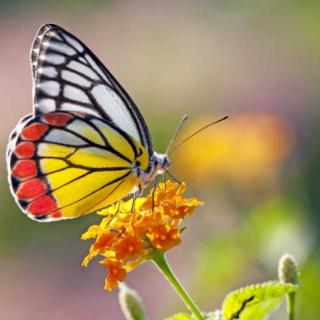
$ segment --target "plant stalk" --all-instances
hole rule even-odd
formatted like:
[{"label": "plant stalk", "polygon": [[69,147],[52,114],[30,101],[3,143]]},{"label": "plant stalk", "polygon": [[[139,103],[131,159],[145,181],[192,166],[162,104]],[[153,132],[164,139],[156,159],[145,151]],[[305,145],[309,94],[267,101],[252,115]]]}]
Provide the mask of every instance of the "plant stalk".
[{"label": "plant stalk", "polygon": [[201,313],[200,309],[198,307],[189,295],[185,289],[176,277],[169,265],[165,256],[165,252],[158,250],[157,250],[152,254],[151,259],[153,262],[164,275],[176,291],[187,307],[193,314],[196,318],[198,320],[204,320],[204,318]]},{"label": "plant stalk", "polygon": [[294,320],[295,318],[295,292],[294,292],[287,294],[287,306],[288,320]]}]

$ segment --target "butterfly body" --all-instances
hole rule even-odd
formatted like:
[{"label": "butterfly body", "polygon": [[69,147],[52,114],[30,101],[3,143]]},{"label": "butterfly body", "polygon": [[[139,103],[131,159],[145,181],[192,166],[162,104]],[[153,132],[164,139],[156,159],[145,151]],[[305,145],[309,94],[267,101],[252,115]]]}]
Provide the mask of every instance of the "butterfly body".
[{"label": "butterfly body", "polygon": [[32,57],[32,68],[34,84],[34,113],[21,120],[12,134],[8,147],[8,161],[9,181],[12,193],[20,207],[30,218],[40,221],[50,221],[77,217],[103,208],[146,186],[170,164],[167,156],[156,153],[153,149],[149,132],[142,116],[132,100],[112,75],[82,42],[66,31],[56,25],[45,25],[39,31],[33,44]]}]

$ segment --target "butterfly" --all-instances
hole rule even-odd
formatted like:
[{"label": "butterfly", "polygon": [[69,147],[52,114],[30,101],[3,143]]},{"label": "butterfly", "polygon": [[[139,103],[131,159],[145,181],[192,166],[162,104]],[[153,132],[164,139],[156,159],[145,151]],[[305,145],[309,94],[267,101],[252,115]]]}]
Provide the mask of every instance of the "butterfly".
[{"label": "butterfly", "polygon": [[163,173],[170,164],[167,154],[160,154],[154,151],[149,131],[144,119],[133,101],[115,78],[86,45],[73,35],[57,25],[49,24],[40,27],[33,44],[31,54],[33,85],[33,112],[22,119],[11,134],[8,149],[7,167],[11,192],[22,211],[29,217],[37,221],[53,221],[78,217],[101,209],[147,186],[158,174]]}]

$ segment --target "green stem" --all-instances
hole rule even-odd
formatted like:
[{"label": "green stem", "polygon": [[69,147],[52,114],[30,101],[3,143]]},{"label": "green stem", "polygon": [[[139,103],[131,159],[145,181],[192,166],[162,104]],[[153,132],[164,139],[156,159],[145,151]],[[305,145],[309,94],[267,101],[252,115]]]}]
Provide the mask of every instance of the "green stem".
[{"label": "green stem", "polygon": [[288,320],[294,320],[295,316],[295,292],[293,292],[287,295],[287,304]]},{"label": "green stem", "polygon": [[197,320],[204,320],[204,318],[201,314],[201,312],[184,288],[178,280],[173,272],[170,267],[166,259],[164,252],[159,250],[157,250],[151,255],[151,259],[156,266],[157,266],[167,279],[183,301],[189,310],[193,313]]}]

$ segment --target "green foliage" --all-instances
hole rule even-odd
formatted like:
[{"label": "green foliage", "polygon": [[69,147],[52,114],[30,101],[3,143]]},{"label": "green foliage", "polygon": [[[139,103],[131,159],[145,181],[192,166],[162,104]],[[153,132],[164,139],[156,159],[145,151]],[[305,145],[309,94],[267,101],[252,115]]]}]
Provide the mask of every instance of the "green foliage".
[{"label": "green foliage", "polygon": [[266,282],[266,283],[251,285],[232,292],[226,297],[223,304],[222,311],[225,320],[231,320],[235,319],[246,320],[257,320],[264,319],[266,316],[277,308],[285,295],[294,292],[298,289],[298,286],[290,283],[283,284],[278,282]]},{"label": "green foliage", "polygon": [[[166,319],[167,320],[194,320],[196,319],[192,316],[188,314],[184,313],[178,313]],[[207,320],[222,320],[221,312],[218,309],[217,311],[206,313],[204,313],[204,319]]]},{"label": "green foliage", "polygon": [[[202,243],[198,253],[196,266],[197,270],[195,273],[197,277],[196,282],[201,289],[197,294],[207,305],[211,303],[210,299],[217,298],[217,292],[228,292],[238,278],[250,284],[247,270],[252,268],[256,269],[263,263],[264,268],[261,272],[267,272],[267,278],[274,273],[275,261],[284,252],[288,251],[299,257],[303,256],[308,251],[312,241],[307,224],[302,220],[303,214],[303,210],[296,199],[289,197],[279,196],[258,205],[249,212],[242,224],[238,225],[237,228],[228,232],[214,233]],[[252,283],[258,280],[253,278]]]},{"label": "green foliage", "polygon": [[[289,283],[271,282],[272,281],[264,283],[251,285],[234,291],[228,294],[225,299],[222,306],[222,311],[217,310],[217,311],[204,314],[204,319],[209,320],[259,320],[266,319],[267,316],[277,308],[287,294],[293,293],[297,291],[298,285]],[[184,313],[179,313],[165,320],[194,320],[194,317]]]},{"label": "green foliage", "polygon": [[[250,285],[231,292],[224,299],[221,310],[207,313],[201,312],[194,302],[184,299],[181,291],[177,289],[177,292],[190,310],[195,311],[192,315],[184,313],[178,313],[165,320],[263,320],[267,319],[269,314],[276,310],[285,297],[287,297],[287,313],[290,320],[295,319],[295,294],[299,287],[298,277],[299,277],[298,265],[294,257],[288,254],[284,254],[280,259],[278,266],[279,281],[272,281]],[[143,320],[144,318],[141,301],[136,292],[128,288],[124,285],[120,285],[120,304],[127,320]],[[142,317],[133,317],[131,309],[133,310],[137,309],[142,311]],[[167,277],[168,281],[174,286],[171,278]],[[167,261],[163,259],[167,266]],[[130,299],[126,298],[129,294]],[[162,253],[161,257],[165,257]]]}]

